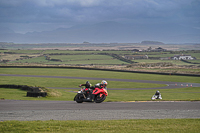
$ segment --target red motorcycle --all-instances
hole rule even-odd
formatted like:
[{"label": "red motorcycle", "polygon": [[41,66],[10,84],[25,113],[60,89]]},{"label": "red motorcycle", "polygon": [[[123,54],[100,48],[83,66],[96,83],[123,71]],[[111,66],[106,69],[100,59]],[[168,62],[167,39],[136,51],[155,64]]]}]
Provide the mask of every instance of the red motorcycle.
[{"label": "red motorcycle", "polygon": [[104,88],[100,88],[96,87],[95,89],[85,88],[86,89],[81,88],[80,91],[78,91],[76,96],[74,97],[74,101],[78,102],[76,103],[88,102],[92,102],[99,103],[103,102],[106,98],[108,94],[107,90]]}]

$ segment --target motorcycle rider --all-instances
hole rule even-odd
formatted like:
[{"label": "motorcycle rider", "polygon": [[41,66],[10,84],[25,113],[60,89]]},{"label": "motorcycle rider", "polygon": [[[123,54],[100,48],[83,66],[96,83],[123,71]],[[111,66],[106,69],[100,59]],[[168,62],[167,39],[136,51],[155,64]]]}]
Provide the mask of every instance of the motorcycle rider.
[{"label": "motorcycle rider", "polygon": [[[107,91],[107,81],[103,80],[102,81],[101,83],[98,83],[94,86],[93,86],[88,82],[90,81],[86,81],[86,84],[80,84],[79,87],[84,86],[85,86],[85,87],[84,91],[85,91],[87,95],[86,95],[88,100],[92,100],[94,97],[94,95],[92,95],[92,90],[96,88],[94,87],[97,87],[101,89],[101,88],[105,88]],[[85,90],[86,88],[89,90]]]},{"label": "motorcycle rider", "polygon": [[108,85],[107,81],[104,80],[103,79],[101,83],[98,83],[94,86],[99,88],[102,89],[100,88],[105,88],[107,91],[107,83]]},{"label": "motorcycle rider", "polygon": [[[91,89],[95,89],[97,87],[97,88],[100,88],[100,89],[105,88],[107,90],[107,85],[108,84],[107,81],[103,80],[101,81],[101,83],[97,83],[97,84],[95,84],[95,86],[91,86]],[[92,91],[90,91],[89,96],[91,96],[91,97],[89,97],[90,100],[94,99],[94,97],[95,95],[92,94]],[[91,99],[90,98],[91,98]]]},{"label": "motorcycle rider", "polygon": [[[85,89],[82,91],[85,91],[87,95],[87,99],[90,99],[90,96],[92,92],[90,89],[94,89],[94,86],[93,88],[92,83],[91,85],[89,81],[85,81],[87,82],[84,84],[80,84],[79,87],[84,86],[85,86]],[[87,90],[86,91],[86,89],[87,89]],[[88,93],[87,94],[87,92],[88,92]]]},{"label": "motorcycle rider", "polygon": [[155,91],[157,92],[153,95],[152,100],[154,100],[153,96],[154,97],[156,98],[154,99],[162,99],[161,94],[159,91]]},{"label": "motorcycle rider", "polygon": [[86,87],[84,88],[90,88],[92,86],[89,81],[85,81],[87,82],[84,84],[80,84],[79,87],[84,86]]}]

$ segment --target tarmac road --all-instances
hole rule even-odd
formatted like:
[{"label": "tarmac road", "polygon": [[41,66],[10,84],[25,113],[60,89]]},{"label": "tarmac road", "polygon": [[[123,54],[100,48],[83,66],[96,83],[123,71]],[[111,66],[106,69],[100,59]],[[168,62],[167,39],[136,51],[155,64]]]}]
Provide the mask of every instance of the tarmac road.
[{"label": "tarmac road", "polygon": [[126,119],[162,119],[171,118],[175,119],[180,118],[180,119],[185,118],[200,118],[200,101],[192,102],[185,101],[179,102],[174,102],[168,101],[158,102],[154,101],[146,102],[114,102],[92,103],[83,103],[79,104],[74,101],[31,101],[9,100],[0,100],[0,121],[11,120],[29,121],[36,120],[103,120]]},{"label": "tarmac road", "polygon": [[[140,102],[104,102],[99,104],[95,103],[85,103],[79,104],[73,101],[32,101],[10,100],[0,100],[0,121],[11,120],[29,121],[36,120],[97,120],[102,120],[125,119],[149,119],[182,118],[200,118],[200,101],[191,102],[187,101],[180,101],[182,102],[174,101],[162,101],[156,102],[158,101]],[[167,84],[168,86],[159,88],[161,89],[164,88],[166,89],[182,87],[186,87],[186,85],[191,83],[180,83],[175,86],[176,82],[154,81],[137,80],[117,79],[106,79],[104,80],[111,81],[136,82],[147,83]],[[97,78],[74,77],[54,76],[49,76],[27,75],[18,75],[4,74],[0,74],[0,76],[33,77],[58,78],[83,79],[91,80],[90,79],[97,80],[101,80],[103,79]],[[191,84],[195,87],[199,87],[200,84]],[[152,88],[137,88],[140,89],[154,89]],[[136,88],[127,88],[130,89],[138,89]],[[108,88],[111,89],[117,89],[115,88]],[[61,90],[62,88],[56,88]],[[64,90],[68,88],[63,88]]]}]

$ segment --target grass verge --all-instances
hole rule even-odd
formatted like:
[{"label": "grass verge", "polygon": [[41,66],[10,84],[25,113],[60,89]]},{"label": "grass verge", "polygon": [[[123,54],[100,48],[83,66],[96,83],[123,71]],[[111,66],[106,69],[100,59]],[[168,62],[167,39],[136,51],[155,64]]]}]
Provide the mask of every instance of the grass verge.
[{"label": "grass verge", "polygon": [[[86,79],[72,79],[54,78],[44,78],[36,77],[38,78],[32,77],[20,77],[4,76],[0,76],[0,84],[10,84],[23,85],[36,86],[53,87],[61,87],[68,88],[70,87],[75,88],[79,88],[78,86],[81,84],[85,83],[88,80]],[[146,88],[163,87],[167,85],[161,84],[146,83],[128,82],[110,81],[108,81],[108,82],[108,88]],[[101,82],[101,80],[89,80],[92,85],[94,85]]]},{"label": "grass verge", "polygon": [[[64,101],[73,101],[74,96],[76,95],[76,91],[78,91],[78,89],[76,90],[64,89],[60,89],[52,90],[54,89],[49,89],[53,95],[50,95],[46,97],[34,98],[36,97],[26,97],[26,91],[23,91],[19,89],[0,88],[0,99],[20,100],[45,100]],[[153,94],[155,93],[156,89],[151,89],[153,90],[108,90],[108,94],[109,93],[105,101],[105,102],[124,101],[150,101]],[[162,101],[199,101],[200,99],[199,95],[200,93],[200,87],[187,87],[189,88],[169,89],[164,89],[160,90],[160,91],[162,95]]]},{"label": "grass verge", "polygon": [[140,133],[146,132],[150,133],[157,132],[163,132],[178,133],[176,132],[186,133],[190,132],[194,133],[198,133],[200,129],[200,119],[156,119],[148,120],[150,119],[146,120],[102,120],[90,121],[86,120],[82,121],[76,121],[72,120],[68,121],[59,121],[55,120],[43,121],[6,121],[0,122],[0,131],[1,133],[22,132],[47,132],[45,133],[54,132],[58,132],[63,133],[70,132],[79,132],[83,133],[94,132],[98,133],[105,132],[116,132],[125,133],[142,132]]}]

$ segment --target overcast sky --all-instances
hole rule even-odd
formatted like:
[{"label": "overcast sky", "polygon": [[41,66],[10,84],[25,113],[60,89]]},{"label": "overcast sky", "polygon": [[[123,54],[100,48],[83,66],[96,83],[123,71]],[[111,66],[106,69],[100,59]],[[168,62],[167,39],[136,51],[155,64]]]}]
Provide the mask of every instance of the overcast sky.
[{"label": "overcast sky", "polygon": [[136,25],[139,24],[143,24],[149,26],[153,24],[161,24],[165,25],[167,23],[183,25],[189,27],[195,28],[200,30],[200,0],[0,0],[0,23],[1,27],[7,27],[13,30],[18,33],[23,33],[35,31],[52,30],[61,27],[66,28],[70,27],[74,25],[85,25],[108,21],[113,21],[123,23],[127,23]]}]

